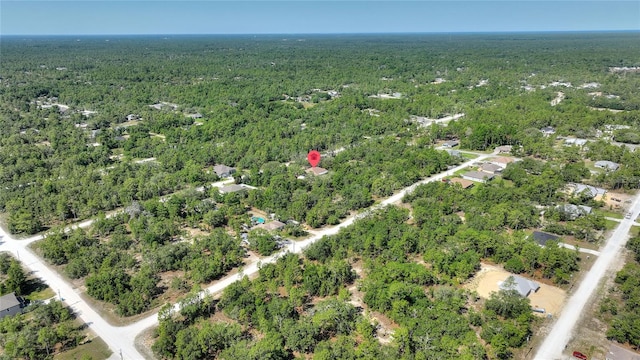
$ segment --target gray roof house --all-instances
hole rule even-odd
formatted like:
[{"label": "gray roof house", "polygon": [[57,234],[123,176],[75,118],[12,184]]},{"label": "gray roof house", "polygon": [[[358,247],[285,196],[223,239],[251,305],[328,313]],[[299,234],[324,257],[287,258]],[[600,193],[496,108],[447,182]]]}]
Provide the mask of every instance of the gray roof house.
[{"label": "gray roof house", "polygon": [[589,185],[574,183],[569,183],[567,185],[573,194],[580,194],[585,193],[589,195],[594,198],[598,196],[602,196],[606,194],[606,190],[602,188],[596,187]]},{"label": "gray roof house", "polygon": [[588,215],[592,213],[592,208],[584,205],[565,204],[563,205],[559,205],[555,208],[560,211],[565,213],[570,220],[574,220],[582,216]]},{"label": "gray roof house", "polygon": [[442,145],[442,147],[447,148],[452,148],[459,145],[459,141],[455,140],[448,140],[450,141],[445,141]]},{"label": "gray roof house", "polygon": [[480,169],[482,172],[486,172],[491,174],[495,174],[502,173],[503,169],[504,171],[503,167],[499,166],[495,164],[488,163],[484,163],[486,164],[481,165]]},{"label": "gray roof house", "polygon": [[614,171],[618,169],[620,165],[618,163],[606,160],[602,160],[600,161],[596,161],[594,164],[595,167],[607,170],[608,171]]},{"label": "gray roof house", "polygon": [[21,312],[22,304],[18,299],[14,292],[7,294],[0,297],[0,319],[8,316],[12,316],[20,312]]},{"label": "gray roof house", "polygon": [[[527,297],[531,292],[531,291],[535,292],[541,287],[538,283],[527,279],[517,275],[510,275],[505,281],[501,282],[499,286],[500,290],[515,290],[523,297]],[[509,285],[510,278],[513,278],[513,284]]]},{"label": "gray roof house", "polygon": [[468,180],[478,182],[485,183],[489,181],[495,177],[495,175],[487,173],[487,172],[474,171],[470,171],[463,174],[462,173],[462,178]]},{"label": "gray roof house", "polygon": [[219,165],[215,165],[213,169],[217,176],[221,178],[225,178],[229,177],[236,172],[235,168],[220,164]]}]

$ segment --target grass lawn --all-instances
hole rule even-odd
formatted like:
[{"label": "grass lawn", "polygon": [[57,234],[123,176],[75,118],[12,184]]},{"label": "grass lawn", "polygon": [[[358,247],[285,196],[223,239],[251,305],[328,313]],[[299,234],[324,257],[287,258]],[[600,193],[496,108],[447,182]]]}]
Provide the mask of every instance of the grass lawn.
[{"label": "grass lawn", "polygon": [[469,153],[461,152],[460,153],[461,157],[468,160],[474,159],[478,157],[479,155]]},{"label": "grass lawn", "polygon": [[98,336],[90,341],[73,349],[57,354],[54,357],[55,360],[75,360],[86,359],[101,360],[106,359],[110,357],[112,353],[107,346]]},{"label": "grass lawn", "polygon": [[614,218],[621,219],[624,217],[624,214],[610,210],[598,209],[594,209],[595,213],[596,213],[603,216],[608,217]]},{"label": "grass lawn", "polygon": [[37,291],[33,292],[26,296],[27,299],[31,301],[41,300],[45,300],[53,297],[57,295],[56,294],[51,288],[47,287],[46,288],[39,291]]},{"label": "grass lawn", "polygon": [[635,237],[639,235],[640,233],[640,226],[632,226],[629,232],[630,236],[631,237]]},{"label": "grass lawn", "polygon": [[618,226],[619,222],[618,222],[611,220],[607,220],[609,219],[605,220],[605,227],[607,230],[611,230]]}]

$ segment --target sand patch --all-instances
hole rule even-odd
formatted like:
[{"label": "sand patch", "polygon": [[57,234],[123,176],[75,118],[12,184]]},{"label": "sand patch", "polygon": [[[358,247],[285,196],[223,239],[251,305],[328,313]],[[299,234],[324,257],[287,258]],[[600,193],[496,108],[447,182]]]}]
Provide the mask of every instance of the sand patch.
[{"label": "sand patch", "polygon": [[[489,297],[490,293],[499,291],[499,283],[503,281],[512,274],[497,266],[485,264],[481,264],[481,269],[471,281],[464,288],[477,292],[479,296],[485,299]],[[559,288],[538,282],[541,288],[536,292],[529,295],[532,307],[540,308],[544,308],[547,314],[558,315],[566,299],[566,292]]]}]

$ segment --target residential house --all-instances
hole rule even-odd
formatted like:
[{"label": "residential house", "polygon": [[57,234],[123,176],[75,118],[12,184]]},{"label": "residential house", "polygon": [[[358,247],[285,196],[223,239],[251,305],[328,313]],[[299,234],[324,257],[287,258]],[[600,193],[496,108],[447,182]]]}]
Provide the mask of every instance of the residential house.
[{"label": "residential house", "polygon": [[8,294],[7,294],[0,297],[0,319],[8,316],[12,316],[21,312],[22,307],[22,303],[20,301],[13,292]]},{"label": "residential house", "polygon": [[552,126],[548,126],[540,129],[540,130],[544,136],[549,136],[555,134],[556,131],[555,128],[551,127]]},{"label": "residential house", "polygon": [[493,158],[489,160],[489,163],[492,164],[499,166],[504,169],[505,168],[506,168],[508,164],[518,161],[517,159],[508,157],[496,157],[498,158]]},{"label": "residential house", "polygon": [[248,189],[246,186],[235,184],[230,185],[224,186],[219,189],[220,194],[226,194],[235,192],[244,191]]},{"label": "residential house", "polygon": [[565,204],[556,206],[556,209],[565,214],[565,217],[569,220],[574,220],[582,216],[588,215],[592,213],[592,208],[584,205]]},{"label": "residential house", "polygon": [[500,154],[506,154],[511,153],[512,149],[512,146],[510,145],[502,145],[504,146],[499,146],[495,148],[495,151]]},{"label": "residential house", "polygon": [[620,166],[618,163],[606,160],[602,160],[600,161],[596,161],[594,164],[595,167],[603,169],[609,171],[613,171],[617,170]]},{"label": "residential house", "polygon": [[280,230],[284,228],[286,224],[285,224],[281,222],[276,220],[268,223],[260,224],[254,227],[254,228],[259,229],[257,228],[263,229],[269,231],[273,231]]},{"label": "residential house", "polygon": [[135,114],[130,114],[126,116],[126,120],[128,121],[132,121],[139,120],[140,118],[140,116]]},{"label": "residential house", "polygon": [[487,163],[480,165],[480,171],[492,174],[497,174],[501,173],[505,169],[504,168],[495,164]]},{"label": "residential house", "polygon": [[585,194],[597,200],[601,199],[606,193],[605,189],[589,185],[574,183],[568,183],[567,186],[569,192],[575,195]]},{"label": "residential house", "polygon": [[448,180],[449,183],[454,184],[458,184],[464,189],[466,189],[474,186],[474,182],[466,179],[458,178],[452,178]]},{"label": "residential house", "polygon": [[462,178],[471,181],[485,183],[488,181],[492,180],[495,176],[495,175],[484,172],[476,171],[470,171],[463,174],[462,173]]},{"label": "residential house", "polygon": [[566,138],[564,142],[564,144],[569,146],[574,145],[580,147],[582,147],[587,144],[588,140],[580,138]]},{"label": "residential house", "polygon": [[188,114],[187,117],[194,119],[199,119],[203,117],[203,115],[199,113],[194,113],[196,114]]},{"label": "residential house", "polygon": [[320,167],[312,167],[308,169],[307,168],[306,172],[312,174],[316,176],[324,175],[328,173],[328,170]]},{"label": "residential house", "polygon": [[538,283],[517,275],[510,275],[505,281],[501,282],[499,286],[500,290],[513,290],[517,291],[519,295],[523,297],[527,297],[532,291],[535,292],[541,287]]},{"label": "residential house", "polygon": [[445,141],[442,145],[443,148],[452,148],[459,145],[459,141],[455,140],[448,140],[450,141]]},{"label": "residential house", "polygon": [[539,231],[534,231],[532,234],[533,239],[537,244],[541,246],[545,246],[548,241],[555,241],[559,239],[560,239],[559,236],[552,234]]},{"label": "residential house", "polygon": [[235,168],[220,164],[213,167],[214,171],[219,178],[225,178],[229,177],[236,172]]}]

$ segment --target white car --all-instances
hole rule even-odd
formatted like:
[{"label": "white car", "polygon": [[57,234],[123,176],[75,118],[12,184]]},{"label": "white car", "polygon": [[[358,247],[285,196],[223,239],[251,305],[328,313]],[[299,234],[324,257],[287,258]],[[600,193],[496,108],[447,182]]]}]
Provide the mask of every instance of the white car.
[{"label": "white car", "polygon": [[626,219],[630,219],[632,215],[631,213],[627,213],[625,216]]}]

